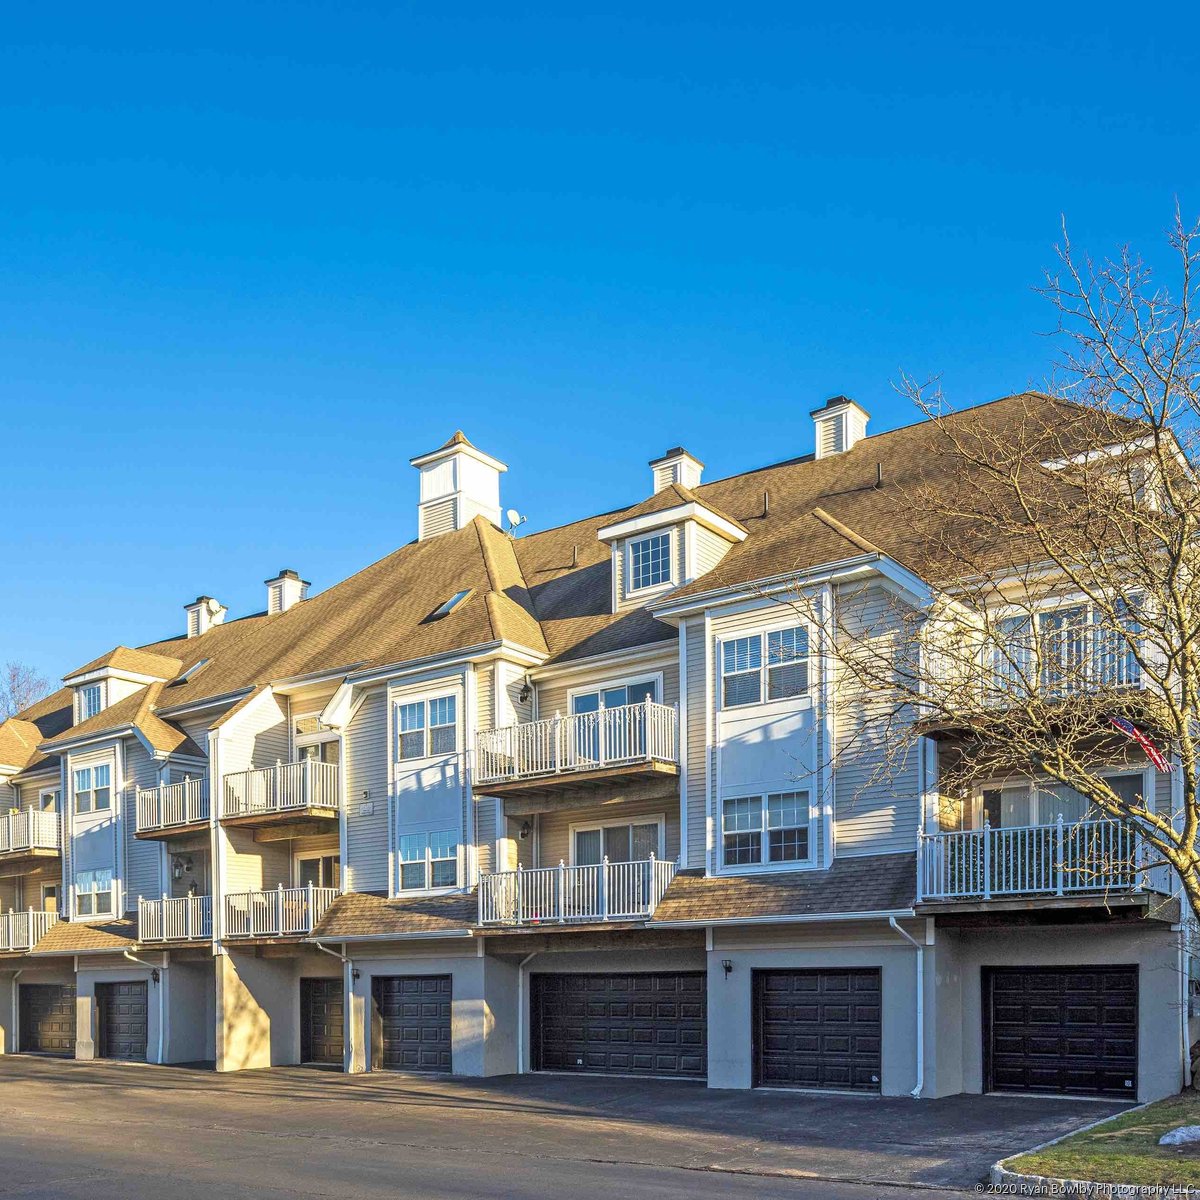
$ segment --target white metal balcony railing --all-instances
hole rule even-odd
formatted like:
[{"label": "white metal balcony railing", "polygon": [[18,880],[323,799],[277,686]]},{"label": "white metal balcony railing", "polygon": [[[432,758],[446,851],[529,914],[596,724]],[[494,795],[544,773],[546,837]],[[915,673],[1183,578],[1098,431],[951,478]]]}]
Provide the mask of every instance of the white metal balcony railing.
[{"label": "white metal balcony railing", "polygon": [[309,808],[339,809],[340,805],[339,769],[337,764],[306,759],[292,763],[279,763],[271,767],[224,775],[221,814],[223,818],[263,814],[281,813]]},{"label": "white metal balcony railing", "polygon": [[1102,819],[1071,823],[1060,818],[1054,824],[1018,827],[985,827],[979,830],[921,834],[918,863],[918,900],[987,899],[1011,896],[1062,896],[1090,892],[1164,890],[1163,867],[1149,867],[1138,834],[1118,822]]},{"label": "white metal balcony railing", "polygon": [[58,913],[31,909],[26,911],[11,911],[0,914],[0,951],[10,952],[31,950],[50,928],[59,921]]},{"label": "white metal balcony railing", "polygon": [[57,850],[61,845],[61,825],[59,813],[55,812],[28,809],[20,812],[9,812],[0,818],[0,853],[20,852],[40,849]]},{"label": "white metal balcony railing", "polygon": [[678,708],[647,701],[643,703],[600,709],[594,712],[523,723],[479,732],[476,739],[475,782],[484,784],[641,763],[660,762],[677,764]]},{"label": "white metal balcony railing", "polygon": [[210,813],[208,780],[204,778],[197,778],[137,791],[137,831],[142,832],[205,823],[209,820]]},{"label": "white metal balcony railing", "polygon": [[479,890],[479,921],[481,925],[532,925],[551,923],[623,921],[650,918],[676,873],[675,862],[651,858],[647,860],[611,863],[606,859],[602,864],[528,869],[481,875]]},{"label": "white metal balcony railing", "polygon": [[164,895],[161,899],[138,899],[138,941],[143,942],[160,942],[210,940],[212,936],[212,904],[210,896],[191,896],[172,898]]},{"label": "white metal balcony railing", "polygon": [[225,896],[225,924],[223,936],[227,938],[307,935],[311,932],[340,893],[337,888],[322,888],[308,886],[232,894]]}]

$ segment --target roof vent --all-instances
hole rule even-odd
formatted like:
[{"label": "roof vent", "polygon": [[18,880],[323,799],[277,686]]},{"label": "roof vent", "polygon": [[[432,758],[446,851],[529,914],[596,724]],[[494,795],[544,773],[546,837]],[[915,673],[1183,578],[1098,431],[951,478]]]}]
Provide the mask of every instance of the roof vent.
[{"label": "roof vent", "polygon": [[679,484],[692,490],[700,484],[703,464],[682,447],[676,447],[669,450],[661,457],[650,462],[653,475],[653,493],[656,494],[672,484]]},{"label": "roof vent", "polygon": [[838,395],[827,400],[823,406],[811,412],[815,426],[816,458],[820,459],[849,450],[859,441],[865,437],[869,414],[854,401],[846,396]]},{"label": "roof vent", "polygon": [[464,528],[477,516],[482,516],[498,527],[501,523],[499,485],[500,474],[507,470],[507,465],[475,448],[460,430],[437,450],[412,458],[410,463],[420,471],[420,498],[418,510],[418,541]]},{"label": "roof vent", "polygon": [[187,637],[191,638],[201,636],[214,626],[223,622],[228,610],[214,598],[209,596],[199,596],[196,600],[184,606],[187,614]]},{"label": "roof vent", "polygon": [[282,569],[275,578],[264,581],[267,588],[267,611],[269,615],[276,615],[287,611],[296,604],[306,599],[310,584],[299,577],[298,573],[290,569]]}]

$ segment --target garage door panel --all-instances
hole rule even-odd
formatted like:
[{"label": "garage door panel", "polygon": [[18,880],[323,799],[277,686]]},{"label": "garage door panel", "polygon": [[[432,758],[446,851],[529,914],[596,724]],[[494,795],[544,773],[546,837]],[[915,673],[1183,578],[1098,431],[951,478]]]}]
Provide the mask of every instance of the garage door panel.
[{"label": "garage door panel", "polygon": [[879,969],[833,970],[755,971],[753,982],[755,1014],[755,1073],[758,1086],[835,1088],[876,1091],[880,1090],[881,1022],[881,983]]},{"label": "garage door panel", "polygon": [[98,1012],[99,1056],[103,1058],[131,1061],[145,1061],[147,1057],[148,1035],[148,985],[143,981],[137,982],[97,984],[95,990]]},{"label": "garage door panel", "polygon": [[46,984],[20,984],[18,994],[20,1034],[19,1043],[21,1051],[69,1056],[75,1054],[76,1028],[76,988],[72,985]]},{"label": "garage door panel", "polygon": [[374,977],[372,981],[372,996],[382,1035],[382,1043],[376,1065],[382,1069],[429,1073],[449,1073],[452,1068],[452,981],[449,975],[432,976]]},{"label": "garage door panel", "polygon": [[[705,975],[698,973],[650,973],[595,975],[531,975],[531,1044],[533,1069],[615,1074],[705,1077],[707,1062]],[[587,1004],[581,1009],[577,999],[586,996]]]},{"label": "garage door panel", "polygon": [[1137,968],[1131,965],[1099,968],[992,968],[985,972],[985,1056],[988,1068],[987,1089],[998,1091],[1035,1091],[1065,1094],[1130,1096],[1136,1094],[1137,1050]]},{"label": "garage door panel", "polygon": [[344,1040],[344,986],[341,978],[302,978],[300,982],[301,996],[301,1057],[304,1062],[328,1064],[341,1064],[343,1060]]}]

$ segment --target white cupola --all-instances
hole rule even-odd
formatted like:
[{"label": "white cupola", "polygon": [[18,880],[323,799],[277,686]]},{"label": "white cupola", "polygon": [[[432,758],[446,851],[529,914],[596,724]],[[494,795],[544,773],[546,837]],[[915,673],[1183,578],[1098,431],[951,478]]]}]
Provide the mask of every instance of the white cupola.
[{"label": "white cupola", "polygon": [[847,451],[865,437],[869,414],[854,401],[846,396],[838,395],[827,400],[823,406],[811,412],[815,427],[815,457],[820,459]]},{"label": "white cupola", "polygon": [[653,477],[652,494],[656,494],[672,484],[679,484],[689,489],[693,489],[699,486],[704,464],[697,459],[682,447],[674,447],[659,458],[650,461]]},{"label": "white cupola", "polygon": [[442,447],[409,460],[420,471],[420,496],[418,510],[418,541],[463,528],[477,516],[482,516],[497,526],[501,526],[499,477],[507,468],[505,464],[475,448],[461,431],[457,431]]},{"label": "white cupola", "polygon": [[310,585],[308,581],[302,580],[296,571],[283,568],[275,578],[264,581],[267,588],[267,611],[270,616],[285,612],[298,603],[306,599]]}]

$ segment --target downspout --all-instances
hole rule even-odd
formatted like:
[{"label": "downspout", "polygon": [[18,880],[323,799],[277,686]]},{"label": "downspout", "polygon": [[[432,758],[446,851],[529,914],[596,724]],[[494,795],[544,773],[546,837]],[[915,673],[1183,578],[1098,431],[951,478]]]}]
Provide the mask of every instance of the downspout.
[{"label": "downspout", "polygon": [[524,1073],[524,1047],[525,1013],[524,987],[525,967],[539,952],[535,951],[526,956],[518,965],[518,1010],[517,1035],[518,1074]]},{"label": "downspout", "polygon": [[14,1053],[20,1037],[19,1022],[19,992],[17,980],[23,973],[23,968],[13,971],[11,982],[11,1022],[13,1049],[9,1049],[5,1053]]},{"label": "downspout", "polygon": [[915,1099],[921,1098],[924,1085],[924,1007],[923,999],[924,985],[924,946],[901,927],[895,917],[889,917],[889,926],[912,945],[916,951],[916,1085],[909,1094]]},{"label": "downspout", "polygon": [[[344,1073],[349,1074],[353,1059],[353,984],[355,973],[353,961],[342,951],[332,950],[317,940],[310,943],[321,951],[340,960],[343,965],[344,983],[347,993],[345,1008],[345,1020],[348,1027],[344,1032],[350,1035],[344,1037],[345,1048],[343,1066]],[[366,1064],[366,1057],[364,1053],[364,1067]]]},{"label": "downspout", "polygon": [[165,1008],[166,974],[168,970],[167,955],[164,951],[162,964],[154,964],[138,958],[126,949],[122,954],[125,959],[154,971],[160,971],[163,975],[161,982],[157,985],[159,1018],[158,1023],[157,1064],[163,1066],[165,1019]]}]

